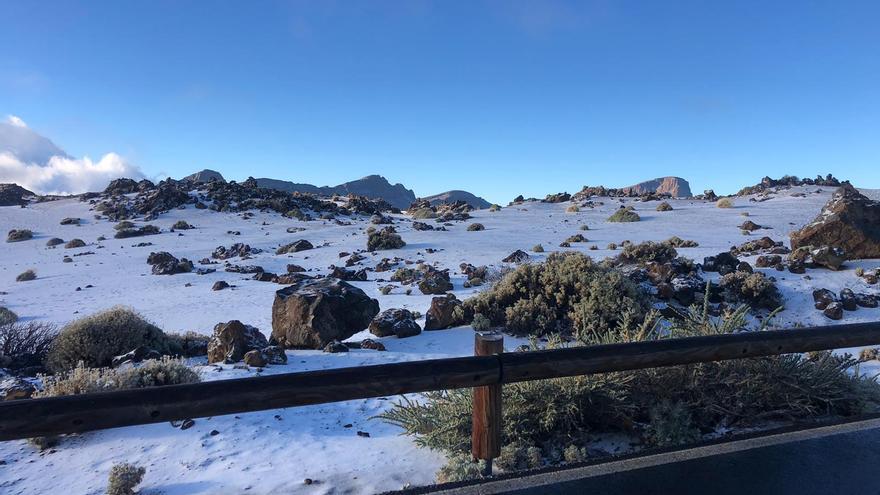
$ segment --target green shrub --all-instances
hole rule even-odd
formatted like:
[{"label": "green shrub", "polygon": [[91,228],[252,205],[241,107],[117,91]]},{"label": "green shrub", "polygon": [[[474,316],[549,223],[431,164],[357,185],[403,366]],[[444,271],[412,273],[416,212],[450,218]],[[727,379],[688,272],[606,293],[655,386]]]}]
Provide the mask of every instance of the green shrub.
[{"label": "green shrub", "polygon": [[716,202],[716,206],[719,208],[733,208],[734,205],[732,200],[729,198],[721,198]]},{"label": "green shrub", "polygon": [[194,228],[186,221],[184,220],[179,220],[173,224],[172,229],[177,230],[186,230]]},{"label": "green shrub", "polygon": [[699,440],[701,436],[699,430],[695,427],[690,413],[683,402],[672,402],[665,400],[650,408],[649,415],[650,421],[646,430],[646,439],[649,444],[660,447],[675,446],[693,443]]},{"label": "green shrub", "polygon": [[207,347],[210,340],[209,336],[190,331],[182,333],[170,333],[166,335],[168,339],[168,348],[171,355],[191,357],[203,356],[207,354]]},{"label": "green shrub", "polygon": [[667,202],[663,201],[656,207],[656,211],[660,212],[671,211],[673,210],[672,206]]},{"label": "green shrub", "polygon": [[501,210],[502,208],[500,205],[496,204],[492,204],[491,206],[490,204],[489,211],[492,212],[496,212]]},{"label": "green shrub", "polygon": [[651,262],[666,263],[676,258],[678,254],[674,247],[665,243],[659,243],[651,241],[648,241],[637,244],[630,244],[625,246],[622,251],[617,257],[618,261],[624,263],[640,263]]},{"label": "green shrub", "polygon": [[864,268],[860,267],[857,267],[855,270],[855,274],[857,277],[861,277],[863,276],[865,272]]},{"label": "green shrub", "polygon": [[402,239],[400,235],[396,233],[393,227],[387,227],[377,231],[368,232],[367,249],[369,251],[396,249],[404,247],[406,244]]},{"label": "green shrub", "polygon": [[476,313],[473,318],[471,325],[474,330],[480,332],[489,330],[491,327],[491,321],[486,317],[480,313]]},{"label": "green shrub", "polygon": [[29,269],[17,275],[16,280],[18,282],[22,282],[35,280],[37,278],[35,270]]},{"label": "green shrub", "polygon": [[587,330],[603,333],[615,331],[626,314],[637,320],[643,318],[649,306],[648,298],[631,282],[620,273],[600,265],[581,253],[569,252],[565,253],[551,253],[543,263],[523,264],[507,274],[490,289],[463,302],[467,314],[481,313],[489,319],[493,326],[503,326],[513,335],[545,335],[558,332],[574,334]]},{"label": "green shrub", "polygon": [[446,483],[464,481],[482,478],[482,471],[481,462],[474,460],[470,455],[462,454],[452,456],[436,475],[436,479],[438,483]]},{"label": "green shrub", "polygon": [[699,246],[698,242],[691,240],[684,240],[676,236],[673,236],[662,243],[677,248],[686,248],[697,247]]},{"label": "green shrub", "polygon": [[7,241],[5,242],[19,242],[32,239],[33,235],[32,231],[27,229],[13,229],[8,232]]},{"label": "green shrub", "polygon": [[630,205],[626,207],[621,207],[610,216],[607,221],[612,222],[636,222],[640,221],[640,217],[634,210]]},{"label": "green shrub", "polygon": [[167,355],[171,351],[169,340],[163,331],[132,310],[124,307],[115,307],[98,313],[75,320],[63,327],[54,341],[49,351],[46,364],[51,371],[59,372],[74,369],[81,361],[87,367],[102,367],[110,365],[113,357],[126,353],[140,346],[145,346]]},{"label": "green shrub", "polygon": [[107,495],[133,495],[136,493],[134,489],[137,485],[141,483],[146,472],[146,469],[129,463],[114,464],[109,475],[107,491]]},{"label": "green shrub", "polygon": [[579,243],[588,242],[588,239],[581,234],[577,234],[571,236],[564,241],[564,242],[571,243]]}]

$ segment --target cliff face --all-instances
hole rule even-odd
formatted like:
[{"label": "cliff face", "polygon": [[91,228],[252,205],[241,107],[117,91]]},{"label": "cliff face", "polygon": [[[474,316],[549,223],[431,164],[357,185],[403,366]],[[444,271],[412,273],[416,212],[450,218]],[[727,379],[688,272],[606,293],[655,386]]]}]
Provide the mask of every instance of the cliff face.
[{"label": "cliff face", "polygon": [[674,197],[691,197],[692,195],[688,182],[683,178],[671,177],[664,177],[642,182],[628,187],[622,188],[626,192],[634,194],[642,194],[652,192],[660,194],[668,194]]}]

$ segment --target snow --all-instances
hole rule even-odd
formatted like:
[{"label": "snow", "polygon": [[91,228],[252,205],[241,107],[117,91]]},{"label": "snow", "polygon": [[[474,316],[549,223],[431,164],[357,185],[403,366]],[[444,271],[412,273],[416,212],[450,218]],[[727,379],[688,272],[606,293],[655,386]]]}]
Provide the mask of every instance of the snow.
[{"label": "snow", "polygon": [[[248,261],[229,260],[237,264],[257,264],[274,273],[285,273],[287,263],[297,263],[316,273],[328,273],[330,264],[344,265],[337,253],[365,248],[367,219],[356,219],[348,227],[322,221],[303,222],[257,211],[252,218],[191,208],[172,211],[149,223],[162,228],[162,235],[113,240],[113,223],[94,219],[88,203],[71,198],[28,206],[0,208],[0,231],[26,227],[36,234],[30,242],[0,243],[0,303],[27,319],[59,323],[120,304],[132,307],[170,333],[191,330],[210,335],[215,323],[237,319],[271,333],[271,307],[277,284],[252,280],[246,275],[218,271],[207,275],[153,276],[145,260],[151,251],[164,251],[196,261],[206,257],[218,246],[242,242],[265,251]],[[396,428],[373,418],[397,398],[392,397],[200,419],[188,430],[175,429],[167,423],[90,433],[65,439],[57,449],[41,453],[24,442],[0,442],[0,492],[12,494],[41,493],[64,487],[69,493],[102,493],[111,464],[128,461],[147,467],[143,490],[147,493],[371,493],[430,483],[444,460],[441,454],[417,447]],[[734,199],[734,208],[722,209],[707,201],[669,200],[674,211],[656,212],[657,202],[626,201],[643,219],[636,223],[609,223],[604,220],[622,203],[617,199],[593,198],[605,204],[572,214],[565,211],[569,204],[524,203],[493,212],[475,211],[472,220],[453,224],[447,232],[414,231],[404,215],[394,215],[406,248],[366,256],[363,266],[373,266],[385,256],[421,260],[450,269],[458,298],[465,298],[480,289],[462,289],[465,279],[458,269],[460,263],[501,267],[500,259],[520,248],[538,261],[555,250],[576,250],[599,259],[616,253],[605,249],[609,242],[663,240],[674,235],[699,242],[700,247],[678,249],[682,255],[698,260],[764,234],[787,243],[789,232],[813,220],[834,190],[812,186],[782,191],[764,202],[750,202],[748,197]],[[360,350],[339,354],[288,350],[289,365],[266,367],[266,374],[471,355],[473,334],[469,328],[427,332],[409,339],[383,338],[387,352]],[[819,287],[877,293],[853,273],[855,266],[870,269],[880,266],[880,260],[850,262],[843,271],[807,270],[808,277],[758,268],[776,279],[787,306],[774,322],[778,326],[834,324],[812,307],[811,291]],[[378,292],[392,272],[370,273],[370,281],[353,283],[380,301],[381,310],[397,306],[425,313],[432,299],[416,290],[407,296],[400,284],[387,296]],[[195,361],[205,381],[253,376],[256,370],[206,364]],[[276,247],[302,238],[311,241],[317,249],[281,256],[273,254]],[[82,238],[88,245],[79,249],[47,248],[44,242],[51,237]],[[879,320],[880,308],[847,312],[841,323]],[[770,228],[743,236],[737,226],[747,219]],[[39,277],[32,282],[15,283],[16,274],[33,267]],[[559,249],[559,242],[579,232],[590,240]],[[169,233],[169,228],[181,218],[194,225],[195,229]],[[82,226],[59,226],[64,217],[82,217]],[[212,284],[223,279],[236,288],[212,292]],[[487,230],[472,232],[465,230],[470,222],[481,222]],[[71,263],[62,262],[63,256],[92,251],[94,255],[74,256]],[[506,347],[511,350],[523,341],[506,336]],[[530,253],[531,246],[541,243],[546,253]],[[863,365],[862,371],[876,373],[879,367]],[[287,233],[287,227],[304,227],[303,232]],[[365,331],[351,338],[356,341],[371,335]],[[132,247],[140,242],[154,243],[147,247]]]}]

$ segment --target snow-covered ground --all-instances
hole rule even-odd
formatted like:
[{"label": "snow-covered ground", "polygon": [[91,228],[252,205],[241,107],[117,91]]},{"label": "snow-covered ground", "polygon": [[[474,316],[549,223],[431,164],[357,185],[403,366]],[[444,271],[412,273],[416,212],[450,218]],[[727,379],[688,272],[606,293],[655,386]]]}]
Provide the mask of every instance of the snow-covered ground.
[{"label": "snow-covered ground", "polygon": [[[164,251],[196,261],[208,257],[217,246],[241,242],[265,251],[240,264],[256,264],[273,273],[284,273],[289,262],[323,274],[331,264],[344,264],[337,253],[366,248],[366,218],[345,226],[323,221],[302,222],[259,211],[251,218],[190,207],[165,214],[151,223],[163,229],[162,235],[113,240],[114,223],[94,219],[87,203],[68,199],[22,207],[0,207],[0,233],[21,227],[33,230],[34,240],[0,244],[0,303],[26,319],[62,323],[119,304],[133,307],[168,332],[195,331],[209,335],[216,323],[237,319],[271,333],[271,304],[279,285],[220,270],[210,274],[152,275],[145,259],[151,251]],[[430,483],[444,460],[440,454],[418,448],[395,428],[370,418],[386,409],[393,397],[195,420],[195,426],[185,431],[163,424],[90,433],[66,439],[56,450],[41,452],[23,442],[0,442],[0,493],[25,494],[64,490],[70,494],[102,493],[111,464],[130,461],[148,468],[143,488],[148,493],[368,493]],[[412,230],[409,218],[398,214],[396,227],[408,245],[401,249],[366,256],[362,266],[373,266],[385,256],[425,261],[451,270],[456,296],[463,299],[479,289],[464,289],[459,263],[500,266],[500,259],[519,248],[538,261],[554,250],[579,250],[597,259],[616,254],[606,249],[609,242],[663,240],[673,235],[699,242],[699,247],[678,249],[682,255],[699,260],[761,235],[788,242],[788,233],[813,219],[834,190],[812,186],[783,191],[763,203],[736,197],[734,208],[720,209],[712,203],[693,200],[671,200],[674,211],[656,212],[657,202],[628,201],[643,219],[636,223],[609,223],[604,220],[621,205],[617,199],[598,198],[604,205],[574,213],[565,212],[569,204],[527,203],[493,212],[476,210],[471,221],[455,223],[445,232]],[[267,367],[262,373],[281,373],[472,354],[472,334],[469,328],[425,332],[411,339],[381,338],[389,352],[361,350],[334,355],[315,351],[288,351],[289,365]],[[854,274],[854,267],[877,268],[880,260],[849,262],[845,271],[808,270],[809,277],[764,269],[777,280],[787,307],[775,321],[777,326],[832,324],[811,305],[813,288],[878,293]],[[407,296],[401,286],[384,296],[378,291],[392,272],[370,273],[370,281],[353,283],[380,301],[381,310],[398,306],[425,313],[432,299],[416,290]],[[205,381],[250,376],[257,371],[225,366],[201,366]],[[318,248],[280,257],[274,254],[275,247],[303,238]],[[88,246],[79,249],[47,248],[44,242],[52,237],[84,239]],[[880,320],[880,308],[847,312],[842,323]],[[747,211],[749,220],[769,228],[744,237],[739,228]],[[559,249],[559,242],[580,232],[590,241]],[[28,268],[37,270],[36,281],[16,283],[15,276]],[[168,229],[178,220],[186,220],[197,229],[170,233]],[[210,286],[220,279],[236,286],[232,290],[212,291]],[[82,217],[82,226],[59,226],[64,217]],[[466,231],[472,221],[485,224],[485,231]],[[529,252],[539,242],[547,250],[542,255]],[[508,337],[506,344],[510,350],[521,342]],[[285,229],[296,226],[306,230],[291,234]],[[370,335],[366,330],[351,339],[360,340]],[[62,263],[63,255],[72,255],[73,263]],[[140,242],[152,242],[153,246],[133,247]],[[317,481],[306,486],[306,477]]]}]

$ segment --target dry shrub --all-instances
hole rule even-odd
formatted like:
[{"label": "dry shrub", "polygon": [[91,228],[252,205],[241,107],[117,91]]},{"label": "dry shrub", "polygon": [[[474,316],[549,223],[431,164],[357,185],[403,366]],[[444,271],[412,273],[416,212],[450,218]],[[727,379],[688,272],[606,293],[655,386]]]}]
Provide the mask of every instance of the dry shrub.
[{"label": "dry shrub", "polygon": [[732,272],[721,277],[719,285],[725,298],[729,301],[746,303],[755,308],[774,310],[782,306],[782,298],[774,282],[759,272],[752,273],[744,272]]},{"label": "dry shrub", "polygon": [[32,321],[26,322],[18,322],[15,314],[9,311],[4,323],[0,323],[0,362],[7,361],[1,366],[16,369],[40,365],[44,360],[46,355],[57,332],[55,327],[50,324]]},{"label": "dry shrub", "polygon": [[17,322],[19,318],[18,315],[14,312],[5,307],[0,306],[0,325],[6,325]]},{"label": "dry shrub", "polygon": [[437,213],[433,209],[429,208],[418,208],[410,212],[412,216],[412,218],[420,220],[425,219],[432,219],[437,217]]},{"label": "dry shrub", "polygon": [[595,263],[592,259],[580,253],[550,253],[545,262],[521,265],[505,276],[490,289],[464,302],[464,309],[467,314],[481,313],[489,319],[493,326],[503,326],[514,335],[545,335],[557,332],[576,335],[585,328],[603,332],[614,332],[625,317],[640,321],[649,308],[648,299],[637,287],[620,273]]},{"label": "dry shrub", "polygon": [[32,231],[27,229],[11,229],[8,233],[6,242],[19,242],[32,239],[33,235]]},{"label": "dry shrub", "polygon": [[646,241],[638,244],[629,244],[624,247],[622,251],[617,257],[617,261],[623,263],[639,263],[652,262],[665,263],[671,261],[676,258],[678,254],[675,248],[669,244],[650,241]]},{"label": "dry shrub", "polygon": [[70,370],[54,375],[40,375],[44,389],[35,393],[34,397],[52,397],[76,395],[111,391],[193,383],[200,382],[200,376],[182,361],[167,356],[157,360],[148,360],[136,366],[124,368],[90,368],[80,365]]},{"label": "dry shrub", "polygon": [[114,464],[109,474],[107,491],[107,495],[133,495],[136,493],[134,489],[137,485],[141,483],[146,472],[146,469],[129,463]]},{"label": "dry shrub", "polygon": [[63,327],[51,346],[46,361],[47,367],[51,370],[57,372],[73,369],[81,362],[88,367],[101,367],[110,365],[113,357],[130,351],[140,346],[145,346],[164,354],[171,353],[169,340],[163,331],[129,308],[119,306],[76,320]]},{"label": "dry shrub", "polygon": [[18,282],[31,281],[37,278],[35,270],[29,269],[17,275],[16,280]]},{"label": "dry shrub", "polygon": [[400,235],[396,233],[393,227],[387,227],[377,231],[368,232],[367,249],[369,251],[396,249],[404,247],[406,244],[402,239]]},{"label": "dry shrub", "polygon": [[716,202],[716,206],[719,208],[733,208],[734,205],[732,200],[728,198],[721,198]]}]

